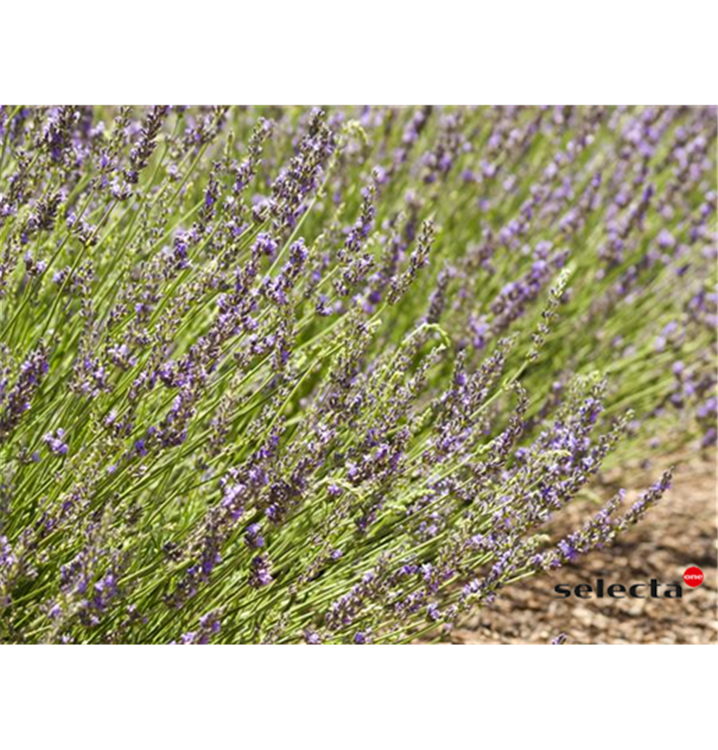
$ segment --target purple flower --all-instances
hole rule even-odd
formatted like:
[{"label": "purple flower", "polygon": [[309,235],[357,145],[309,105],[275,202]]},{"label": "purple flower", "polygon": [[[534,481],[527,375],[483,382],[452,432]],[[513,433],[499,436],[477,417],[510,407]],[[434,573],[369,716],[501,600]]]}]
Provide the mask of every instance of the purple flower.
[{"label": "purple flower", "polygon": [[262,528],[260,523],[254,523],[249,525],[245,531],[244,539],[246,543],[250,548],[255,549],[263,547],[265,543],[264,537],[262,535]]},{"label": "purple flower", "polygon": [[264,553],[253,558],[250,565],[249,583],[251,587],[256,588],[264,587],[272,583],[271,566],[268,556]]},{"label": "purple flower", "polygon": [[63,429],[59,428],[53,433],[46,434],[43,439],[53,453],[57,455],[66,455],[68,451],[68,446],[64,439],[65,433]]}]

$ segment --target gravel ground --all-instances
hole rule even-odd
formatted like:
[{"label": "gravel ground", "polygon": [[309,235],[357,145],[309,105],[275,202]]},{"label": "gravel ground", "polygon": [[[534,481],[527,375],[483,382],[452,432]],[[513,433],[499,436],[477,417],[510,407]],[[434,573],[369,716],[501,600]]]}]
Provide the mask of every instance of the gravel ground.
[{"label": "gravel ground", "polygon": [[[451,633],[451,641],[457,643],[547,643],[561,633],[566,633],[568,643],[594,644],[599,643],[716,643],[718,639],[716,460],[714,455],[694,457],[680,465],[671,491],[645,520],[608,550],[598,551],[552,575],[521,582],[507,589],[492,607],[475,614]],[[603,578],[606,584],[620,583],[626,586],[655,579],[662,583],[682,583],[683,572],[691,565],[699,566],[706,575],[703,584],[694,590],[682,584],[683,598],[602,599],[555,598],[554,585],[590,583],[594,588],[597,578]],[[569,508],[553,529],[557,534],[564,533],[569,525],[578,526],[593,510],[585,505]],[[632,474],[633,486],[647,486],[655,477],[655,473]]]}]

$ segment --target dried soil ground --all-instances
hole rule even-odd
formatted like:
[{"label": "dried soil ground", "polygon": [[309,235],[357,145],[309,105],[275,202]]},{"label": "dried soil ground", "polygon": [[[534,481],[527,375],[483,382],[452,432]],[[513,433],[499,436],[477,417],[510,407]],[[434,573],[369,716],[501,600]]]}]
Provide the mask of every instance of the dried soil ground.
[{"label": "dried soil ground", "polygon": [[[560,633],[566,633],[568,643],[590,644],[665,643],[717,643],[718,637],[716,457],[712,454],[683,463],[676,474],[672,490],[640,525],[636,526],[610,549],[598,551],[548,577],[527,580],[508,588],[490,609],[485,609],[472,616],[451,634],[454,643],[548,643]],[[596,579],[627,585],[656,579],[662,583],[682,583],[683,572],[692,565],[700,567],[706,575],[703,584],[694,590],[682,584],[682,599],[656,598],[634,599],[590,598],[557,598],[553,587],[560,583],[574,587],[582,582],[595,586]],[[593,510],[581,505],[567,509],[553,530],[558,534],[577,527]],[[631,476],[633,486],[647,486],[656,475],[647,473]]]}]

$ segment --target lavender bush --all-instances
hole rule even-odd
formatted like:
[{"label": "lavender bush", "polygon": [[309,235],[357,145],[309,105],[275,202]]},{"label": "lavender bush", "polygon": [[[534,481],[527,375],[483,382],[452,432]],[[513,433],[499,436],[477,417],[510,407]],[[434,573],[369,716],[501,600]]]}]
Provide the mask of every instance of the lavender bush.
[{"label": "lavender bush", "polygon": [[545,524],[609,465],[658,457],[694,440],[705,448],[716,442],[716,111],[709,108],[437,108],[5,107],[0,118],[0,642],[163,643],[387,643],[449,629],[467,610],[489,604],[503,587],[609,543],[657,501],[670,485],[669,472],[630,505],[620,492],[566,539],[550,539]]}]

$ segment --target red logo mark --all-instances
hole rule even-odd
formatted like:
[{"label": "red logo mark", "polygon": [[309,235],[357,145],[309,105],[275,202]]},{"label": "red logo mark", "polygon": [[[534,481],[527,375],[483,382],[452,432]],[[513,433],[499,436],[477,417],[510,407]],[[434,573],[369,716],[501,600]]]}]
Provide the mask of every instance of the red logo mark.
[{"label": "red logo mark", "polygon": [[693,588],[698,586],[704,581],[704,572],[699,568],[694,566],[689,568],[684,572],[683,578],[686,585]]}]

